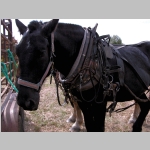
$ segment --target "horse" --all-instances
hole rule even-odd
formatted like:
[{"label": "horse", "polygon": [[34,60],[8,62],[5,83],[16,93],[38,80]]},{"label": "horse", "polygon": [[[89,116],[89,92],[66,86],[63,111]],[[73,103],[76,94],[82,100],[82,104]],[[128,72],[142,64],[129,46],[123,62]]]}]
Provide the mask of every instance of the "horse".
[{"label": "horse", "polygon": [[[71,132],[79,132],[81,131],[81,127],[84,121],[83,118],[81,110],[78,105],[77,101],[73,99],[72,102],[73,110],[70,116],[66,121],[68,123],[73,123],[72,127],[70,129]],[[140,110],[140,108],[138,104],[135,104],[134,112],[132,113],[130,118],[128,122],[130,124],[135,122],[139,114]],[[18,89],[18,86],[17,81],[20,75],[20,67],[18,63],[17,73],[16,74],[15,81],[15,85]],[[59,73],[60,72],[55,72],[55,74],[53,74],[53,76],[55,80],[55,82],[59,82],[58,83],[60,82],[58,77]],[[118,45],[115,47],[119,48],[117,47],[124,46],[122,45],[118,46]],[[62,87],[61,88],[63,91]],[[150,94],[149,95],[150,97]]]},{"label": "horse", "polygon": [[[27,28],[23,23],[16,19],[16,24],[20,32],[23,36],[20,42],[16,47],[16,53],[19,59],[20,69],[20,76],[18,80],[19,90],[17,98],[18,105],[24,108],[23,109],[31,111],[38,109],[39,101],[39,93],[42,85],[46,77],[48,77],[55,68],[63,75],[63,79],[60,75],[60,80],[65,89],[67,95],[74,96],[83,114],[85,125],[87,132],[105,132],[105,119],[106,111],[112,112],[118,102],[129,101],[135,99],[141,110],[139,115],[132,127],[132,132],[141,132],[143,123],[150,109],[150,102],[144,93],[150,84],[150,43],[149,41],[131,45],[127,45],[118,49],[115,48],[109,44],[109,36],[99,36],[96,31],[97,25],[93,28],[84,28],[79,25],[63,23],[58,23],[60,19],[54,19],[48,22],[39,22],[34,20],[29,23]],[[108,111],[106,107],[108,101],[112,101],[112,104]]]}]

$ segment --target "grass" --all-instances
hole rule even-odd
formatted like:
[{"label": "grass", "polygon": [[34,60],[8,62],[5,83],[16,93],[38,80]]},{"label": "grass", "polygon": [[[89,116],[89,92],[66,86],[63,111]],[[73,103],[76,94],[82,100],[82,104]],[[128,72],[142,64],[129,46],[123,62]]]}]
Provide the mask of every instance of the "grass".
[{"label": "grass", "polygon": [[[54,82],[50,85],[49,80],[47,78],[42,87],[40,95],[40,101],[38,110],[30,112],[31,111],[25,111],[25,131],[28,132],[69,132],[70,127],[71,129],[72,124],[66,122],[66,121],[69,117],[70,116],[73,109],[72,108],[69,104],[64,106],[59,106],[56,95],[56,90]],[[105,127],[105,132],[130,132],[132,129],[132,125],[128,124],[128,119],[129,121],[130,116],[133,112],[134,107],[131,107],[125,111],[118,113],[112,113],[112,114],[111,118],[107,112],[106,116]],[[143,132],[150,132],[150,113],[149,113],[143,126]],[[133,101],[129,101],[131,102],[118,103],[116,109],[128,106],[128,105],[133,103]],[[61,103],[65,102],[64,101],[64,97],[62,93],[60,91],[60,95]],[[85,131],[85,128],[83,124],[83,131]],[[110,104],[109,102],[108,105]]]}]

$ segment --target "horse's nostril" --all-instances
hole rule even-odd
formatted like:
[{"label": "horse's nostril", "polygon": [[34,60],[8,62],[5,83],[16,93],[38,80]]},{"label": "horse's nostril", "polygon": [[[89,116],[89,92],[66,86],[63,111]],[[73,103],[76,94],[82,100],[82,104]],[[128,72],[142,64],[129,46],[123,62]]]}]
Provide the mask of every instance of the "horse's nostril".
[{"label": "horse's nostril", "polygon": [[27,100],[25,103],[26,107],[29,108],[33,109],[35,106],[35,104],[33,100]]},{"label": "horse's nostril", "polygon": [[25,105],[28,109],[30,106],[30,101],[29,100],[25,102]]}]

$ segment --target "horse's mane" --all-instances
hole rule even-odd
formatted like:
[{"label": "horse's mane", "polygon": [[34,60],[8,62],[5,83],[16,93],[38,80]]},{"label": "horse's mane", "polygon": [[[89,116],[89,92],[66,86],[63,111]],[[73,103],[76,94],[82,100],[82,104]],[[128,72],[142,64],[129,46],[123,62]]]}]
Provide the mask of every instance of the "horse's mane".
[{"label": "horse's mane", "polygon": [[[79,25],[68,23],[61,23],[60,21],[59,25],[62,30],[65,29],[70,29],[71,27],[71,30],[77,30],[81,28],[81,26]],[[31,28],[29,27],[33,26],[37,28],[40,26],[45,24],[49,22],[45,22],[34,20],[29,23],[28,28]]]},{"label": "horse's mane", "polygon": [[[79,25],[67,23],[59,23],[58,25],[61,30],[68,30],[72,31],[84,29]],[[30,22],[28,26],[29,30],[31,30],[31,31],[38,28],[43,25],[47,23],[48,22],[36,21],[38,20],[34,20]]]},{"label": "horse's mane", "polygon": [[64,23],[60,23],[59,22],[58,27],[56,31],[57,32],[58,30],[58,33],[62,33],[60,34],[64,36],[72,39],[72,37],[74,41],[78,40],[76,41],[82,40],[83,36],[83,34],[78,34],[80,33],[84,33],[84,30],[82,26],[74,24]]},{"label": "horse's mane", "polygon": [[82,26],[74,24],[66,23],[59,23],[59,28],[60,26],[61,30],[65,29],[66,31],[67,29],[74,30],[78,30],[82,28]]}]

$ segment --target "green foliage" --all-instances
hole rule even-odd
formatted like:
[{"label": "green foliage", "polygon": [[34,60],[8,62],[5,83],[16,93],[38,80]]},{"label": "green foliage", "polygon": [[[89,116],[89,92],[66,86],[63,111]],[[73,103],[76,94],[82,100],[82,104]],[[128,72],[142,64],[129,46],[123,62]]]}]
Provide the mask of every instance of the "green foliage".
[{"label": "green foliage", "polygon": [[110,40],[110,43],[113,44],[123,44],[121,38],[117,35],[113,35]]}]

